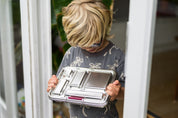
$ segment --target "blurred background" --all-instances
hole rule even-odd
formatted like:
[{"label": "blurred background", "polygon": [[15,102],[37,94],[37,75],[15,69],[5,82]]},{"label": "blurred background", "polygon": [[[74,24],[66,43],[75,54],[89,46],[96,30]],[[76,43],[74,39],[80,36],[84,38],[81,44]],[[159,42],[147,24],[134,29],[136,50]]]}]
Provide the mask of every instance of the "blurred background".
[{"label": "blurred background", "polygon": [[[152,64],[151,75],[150,90],[149,94],[148,113],[148,117],[153,118],[177,118],[178,114],[178,0],[158,0],[156,24],[155,29],[154,44]],[[13,31],[15,62],[16,66],[17,92],[17,101],[19,118],[25,118],[25,102],[24,91],[23,68],[22,51],[21,32],[20,9],[20,5],[19,0],[11,0],[12,4],[12,11]],[[65,36],[61,30],[60,32],[60,10],[58,4],[55,0],[51,0],[51,20],[52,38],[51,36],[52,44],[52,58],[53,74],[55,74],[65,52],[70,46],[66,42]],[[129,0],[115,0],[113,7],[113,23],[111,33],[115,35],[112,41],[118,46],[125,52],[126,46],[125,48],[126,40],[127,23],[129,20],[128,16],[129,14]],[[68,110],[63,103],[53,103],[53,114],[55,118],[69,118]],[[1,94],[0,95],[2,99],[5,99],[4,83],[4,79],[2,75],[2,60],[1,49],[2,45],[0,41],[0,90]],[[118,101],[116,104],[121,118],[123,113],[123,101]],[[64,5],[68,4],[65,0]],[[6,40],[1,38],[0,38],[0,40]]]}]

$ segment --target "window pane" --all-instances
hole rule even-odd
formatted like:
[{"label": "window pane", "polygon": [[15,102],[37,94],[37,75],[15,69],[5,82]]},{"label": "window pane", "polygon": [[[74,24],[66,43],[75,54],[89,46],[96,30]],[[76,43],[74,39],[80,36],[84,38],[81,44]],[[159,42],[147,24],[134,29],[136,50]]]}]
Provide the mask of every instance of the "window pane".
[{"label": "window pane", "polygon": [[15,59],[16,71],[17,87],[17,97],[18,107],[19,115],[23,118],[25,115],[25,103],[24,86],[23,69],[23,65],[22,61],[23,63],[22,56],[22,46],[21,33],[21,29],[20,12],[20,0],[12,0],[12,12],[13,18],[12,16],[13,22],[14,43]]},{"label": "window pane", "polygon": [[[51,8],[52,8],[51,11],[52,37],[52,55],[53,61],[52,59],[53,69],[53,74],[57,74],[56,73],[61,61],[64,54],[69,45],[67,45],[64,36],[62,35],[59,36],[58,32],[59,27],[62,27],[60,23],[56,21],[56,15],[58,19],[60,15],[58,14],[60,13],[59,9],[61,9],[62,4],[63,6],[67,3],[59,2],[52,1]],[[126,31],[126,27],[128,19],[129,4],[129,0],[123,0],[119,1],[119,2],[115,0],[114,6],[112,6],[114,14],[113,15],[113,22],[111,31],[111,35],[114,35],[114,37],[111,41],[124,52],[125,52]],[[65,104],[61,103],[57,103],[55,101],[53,105],[54,107],[54,116],[60,116],[61,114],[65,116],[69,116],[68,108],[65,107]],[[122,117],[123,107],[123,100],[120,101],[115,104],[117,105],[117,109],[120,115],[120,117]],[[62,32],[61,34],[63,34]],[[62,40],[61,38],[62,36]],[[61,7],[58,7],[59,6]],[[122,12],[119,12],[120,11]]]},{"label": "window pane", "polygon": [[178,115],[178,84],[178,72],[177,74],[178,66],[178,34],[177,30],[178,26],[178,16],[177,12],[176,7],[178,8],[178,2],[171,0],[160,0],[158,1],[157,16],[155,30],[155,37],[154,41],[153,58],[152,62],[151,79],[150,83],[149,102],[148,107],[150,114],[150,116],[154,115],[163,118],[176,118]]}]

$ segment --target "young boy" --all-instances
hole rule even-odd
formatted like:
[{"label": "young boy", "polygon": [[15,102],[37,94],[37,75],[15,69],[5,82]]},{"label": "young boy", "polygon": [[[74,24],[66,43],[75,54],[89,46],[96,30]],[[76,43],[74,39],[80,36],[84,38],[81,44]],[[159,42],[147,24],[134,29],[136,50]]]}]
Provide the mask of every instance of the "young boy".
[{"label": "young boy", "polygon": [[[108,39],[112,20],[111,16],[111,12],[102,2],[102,0],[73,0],[67,7],[63,8],[63,19],[62,19],[65,32],[66,32],[68,43],[72,46],[65,54],[58,70],[57,75],[59,74],[60,70],[64,67],[68,66],[79,67],[91,68],[110,69],[114,70],[117,74],[115,82],[109,84],[106,89],[107,94],[110,96],[110,101],[106,107],[104,108],[87,107],[85,106],[70,104],[69,111],[71,118],[82,118],[86,117],[91,118],[118,118],[118,113],[115,106],[116,99],[123,99],[124,95],[124,86],[125,80],[119,78],[122,73],[123,73],[124,69],[124,55],[122,51],[118,48],[110,41]],[[54,74],[48,82],[48,87],[47,91],[56,86],[58,82],[58,80]]]}]

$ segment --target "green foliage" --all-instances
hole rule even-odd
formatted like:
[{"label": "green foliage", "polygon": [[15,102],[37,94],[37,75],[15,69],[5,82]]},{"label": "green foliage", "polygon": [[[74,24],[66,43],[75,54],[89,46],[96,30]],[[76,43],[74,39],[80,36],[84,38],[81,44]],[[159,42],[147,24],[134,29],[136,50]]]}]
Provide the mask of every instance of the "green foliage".
[{"label": "green foliage", "polygon": [[12,10],[13,20],[13,24],[20,24],[20,20],[21,22],[20,17],[20,5],[19,1],[16,0],[16,1],[13,0],[12,3]]},{"label": "green foliage", "polygon": [[62,14],[61,13],[57,15],[57,20],[56,18],[57,24],[57,28],[58,30],[62,41],[66,41],[67,40],[66,36],[62,23]]},{"label": "green foliage", "polygon": [[59,47],[57,45],[56,46],[54,42],[55,40],[59,35],[57,27],[57,24],[52,24],[51,29],[52,27],[52,66],[53,70],[57,72],[57,70],[62,60],[64,54],[63,51],[61,51]]},{"label": "green foliage", "polygon": [[64,52],[66,52],[69,47],[70,49],[70,46],[67,42],[63,47]]},{"label": "green foliage", "polygon": [[102,0],[104,5],[105,5],[109,10],[112,3],[112,0]]},{"label": "green foliage", "polygon": [[61,62],[63,57],[63,53],[61,52],[57,49],[55,49],[57,50],[52,53],[52,61],[53,63],[52,64],[53,70],[57,72],[59,66]]},{"label": "green foliage", "polygon": [[54,8],[52,4],[52,0],[51,3],[51,23],[52,25],[57,24],[56,20],[56,16]]},{"label": "green foliage", "polygon": [[57,14],[62,12],[62,9],[63,7],[68,5],[72,0],[52,0],[52,4],[55,12]]},{"label": "green foliage", "polygon": [[54,0],[50,1],[52,2],[53,11],[52,15],[53,13],[53,17],[55,13],[55,15],[57,24],[57,28],[59,32],[60,37],[62,41],[66,41],[67,40],[66,35],[63,28],[62,21],[62,8],[68,5],[72,0]]}]

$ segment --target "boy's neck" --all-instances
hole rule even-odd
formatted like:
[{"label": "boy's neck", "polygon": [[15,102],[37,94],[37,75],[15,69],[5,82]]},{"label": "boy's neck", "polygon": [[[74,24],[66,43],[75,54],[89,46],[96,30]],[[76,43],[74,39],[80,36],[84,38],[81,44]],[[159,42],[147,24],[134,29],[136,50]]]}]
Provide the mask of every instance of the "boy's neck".
[{"label": "boy's neck", "polygon": [[95,52],[99,52],[103,50],[109,43],[109,41],[108,40],[104,40],[102,44],[101,48],[100,48]]}]

